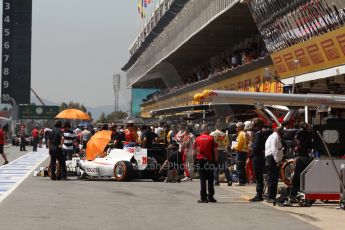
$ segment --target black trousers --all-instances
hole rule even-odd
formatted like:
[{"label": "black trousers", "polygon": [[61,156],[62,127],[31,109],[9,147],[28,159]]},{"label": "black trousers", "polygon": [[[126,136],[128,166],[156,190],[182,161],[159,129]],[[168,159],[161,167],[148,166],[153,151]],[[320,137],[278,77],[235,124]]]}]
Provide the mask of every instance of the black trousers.
[{"label": "black trousers", "polygon": [[[66,178],[67,176],[66,160],[61,147],[52,146],[49,150],[49,152],[51,159],[50,163],[51,167],[51,171],[52,179],[57,179]],[[60,162],[59,163],[59,170],[61,175],[57,178],[56,173],[56,161]]]},{"label": "black trousers", "polygon": [[246,184],[247,180],[245,166],[246,165],[247,153],[245,152],[238,152],[236,155],[236,168],[238,175],[239,179],[239,183],[242,184]]},{"label": "black trousers", "polygon": [[[199,174],[200,182],[200,194],[201,200],[205,200],[208,198],[206,197],[213,198],[214,194],[215,194],[214,187],[214,174],[215,164],[210,164],[206,162],[202,161],[197,161],[197,166]],[[207,191],[206,189],[207,186]]]},{"label": "black trousers", "polygon": [[268,198],[271,199],[275,199],[277,194],[277,188],[278,184],[279,172],[277,164],[275,161],[273,156],[270,156],[266,157],[266,162],[268,178]]},{"label": "black trousers", "polygon": [[253,159],[253,165],[254,171],[256,178],[256,192],[257,196],[258,196],[262,197],[264,188],[264,181],[263,176],[265,164],[265,158],[263,157],[254,156]]},{"label": "black trousers", "polygon": [[33,151],[37,151],[37,147],[39,142],[39,138],[37,137],[33,139]]},{"label": "black trousers", "polygon": [[86,149],[88,141],[89,140],[83,140],[82,142],[84,150],[85,149]]},{"label": "black trousers", "polygon": [[295,159],[294,172],[292,178],[292,185],[290,195],[291,196],[295,198],[300,190],[300,176],[301,174],[304,170],[310,163],[312,159],[308,156],[297,156]]},{"label": "black trousers", "polygon": [[71,160],[74,153],[74,151],[72,148],[71,150],[63,149],[63,153],[65,160]]},{"label": "black trousers", "polygon": [[231,182],[230,172],[228,168],[227,159],[227,153],[223,150],[218,150],[218,163],[216,166],[214,173],[214,179],[215,183],[219,183],[219,174],[220,172],[224,172],[225,176],[227,180],[227,182]]},{"label": "black trousers", "polygon": [[46,136],[45,137],[45,143],[47,149],[48,147],[48,137],[49,139],[48,135]]},{"label": "black trousers", "polygon": [[20,151],[26,151],[25,146],[25,137],[21,137],[20,139],[21,139],[20,147]]}]

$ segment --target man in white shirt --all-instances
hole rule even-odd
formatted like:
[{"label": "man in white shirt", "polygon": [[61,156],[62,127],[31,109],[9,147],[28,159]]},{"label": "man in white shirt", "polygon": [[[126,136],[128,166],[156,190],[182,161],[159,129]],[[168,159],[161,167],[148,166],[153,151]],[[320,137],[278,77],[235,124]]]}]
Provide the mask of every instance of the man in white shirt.
[{"label": "man in white shirt", "polygon": [[163,127],[163,123],[159,123],[158,129],[157,127],[155,130],[156,135],[157,133],[157,142],[160,143],[165,143],[165,131]]},{"label": "man in white shirt", "polygon": [[87,143],[91,137],[92,135],[93,134],[89,131],[87,126],[85,126],[83,131],[81,132],[81,136],[80,138],[82,142],[84,150],[85,148],[86,150],[87,144]]},{"label": "man in white shirt", "polygon": [[274,131],[268,138],[265,143],[265,154],[268,177],[268,197],[267,202],[272,202],[275,200],[277,192],[278,181],[279,175],[279,167],[283,158],[283,150],[281,142],[281,137],[283,133],[283,128],[281,127],[277,127]]}]

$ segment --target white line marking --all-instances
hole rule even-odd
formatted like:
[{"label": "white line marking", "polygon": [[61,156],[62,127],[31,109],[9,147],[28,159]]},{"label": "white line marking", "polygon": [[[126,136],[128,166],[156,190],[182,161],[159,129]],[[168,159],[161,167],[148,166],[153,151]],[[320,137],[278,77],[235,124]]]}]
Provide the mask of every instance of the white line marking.
[{"label": "white line marking", "polygon": [[[0,182],[3,181],[2,185],[0,189],[0,203],[16,189],[32,172],[35,169],[44,161],[48,158],[49,154],[47,149],[40,149],[36,152],[30,152],[15,160],[9,164],[2,167],[0,167]],[[25,165],[24,168],[18,168],[18,165]],[[11,164],[15,167],[11,169]],[[11,183],[13,180],[16,183]],[[26,164],[22,164],[23,161]],[[31,165],[29,164],[31,161]],[[7,182],[11,181],[10,183]]]}]

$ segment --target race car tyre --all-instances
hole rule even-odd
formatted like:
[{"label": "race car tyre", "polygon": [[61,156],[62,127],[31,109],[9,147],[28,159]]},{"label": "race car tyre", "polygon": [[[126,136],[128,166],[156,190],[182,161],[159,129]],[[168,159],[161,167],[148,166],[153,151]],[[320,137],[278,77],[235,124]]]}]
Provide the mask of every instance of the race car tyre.
[{"label": "race car tyre", "polygon": [[317,201],[315,200],[307,200],[309,199],[305,200],[304,202],[308,208],[309,207],[311,206]]},{"label": "race car tyre", "polygon": [[[56,171],[55,172],[56,178],[61,178],[59,167],[59,162],[56,162]],[[51,167],[51,165],[49,165],[48,170],[48,175],[51,179],[52,178]]]},{"label": "race car tyre", "polygon": [[88,178],[87,174],[83,172],[79,172],[81,173],[77,174],[77,178],[81,180],[86,179]]},{"label": "race car tyre", "polygon": [[165,179],[166,178],[162,175],[157,175],[153,177],[152,176],[152,180],[155,182],[163,182]]},{"label": "race car tyre", "polygon": [[292,182],[291,182],[293,170],[294,164],[294,159],[289,159],[291,160],[286,161],[281,168],[280,175],[283,182],[288,186],[290,186]]},{"label": "race car tyre", "polygon": [[76,174],[78,179],[84,179],[85,178],[84,171],[83,173],[78,165],[76,168]]},{"label": "race car tyre", "polygon": [[116,181],[127,181],[131,179],[134,173],[134,171],[133,167],[131,163],[127,161],[120,161],[116,163],[114,167],[114,177]]}]

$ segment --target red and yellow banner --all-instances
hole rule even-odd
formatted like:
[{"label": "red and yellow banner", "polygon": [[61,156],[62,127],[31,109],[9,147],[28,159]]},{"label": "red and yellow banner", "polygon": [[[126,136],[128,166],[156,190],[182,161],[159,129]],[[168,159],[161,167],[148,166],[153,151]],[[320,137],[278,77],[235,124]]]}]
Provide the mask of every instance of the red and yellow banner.
[{"label": "red and yellow banner", "polygon": [[[275,53],[271,54],[272,59],[279,75],[282,78],[292,77],[293,76],[316,71],[326,69],[345,64],[345,27],[341,28],[323,35],[285,49]],[[296,64],[295,60],[299,62]]]},{"label": "red and yellow banner", "polygon": [[233,77],[231,77],[225,80],[202,87],[196,90],[156,102],[146,103],[142,108],[141,117],[150,117],[150,111],[160,109],[182,106],[191,105],[198,103],[194,101],[194,95],[201,92],[206,89],[217,90],[215,89],[222,90],[247,91],[248,92],[261,92],[282,93],[282,85],[273,78],[277,75],[276,68],[272,65],[268,66]]}]

